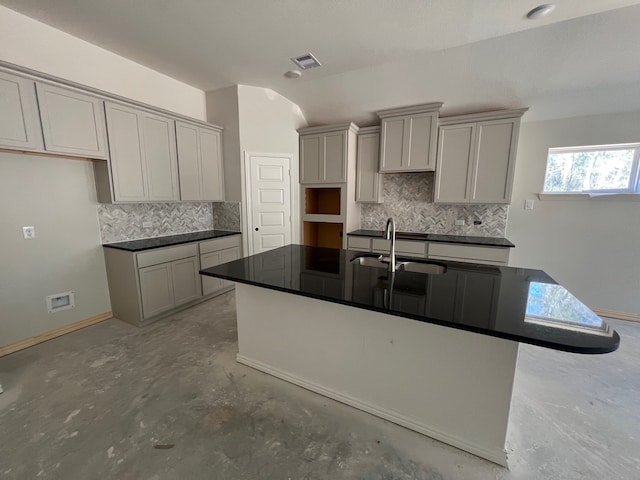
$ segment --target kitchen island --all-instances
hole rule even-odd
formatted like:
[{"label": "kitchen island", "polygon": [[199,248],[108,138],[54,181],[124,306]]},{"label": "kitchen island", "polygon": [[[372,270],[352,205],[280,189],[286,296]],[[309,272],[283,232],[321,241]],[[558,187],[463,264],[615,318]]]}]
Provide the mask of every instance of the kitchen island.
[{"label": "kitchen island", "polygon": [[565,289],[540,270],[450,262],[431,262],[434,274],[399,271],[394,274],[359,262],[363,252],[290,245],[204,270],[200,273],[236,282],[239,362],[437,439],[497,463],[507,465],[505,445],[519,341],[573,353],[598,354],[616,350],[620,336]]}]

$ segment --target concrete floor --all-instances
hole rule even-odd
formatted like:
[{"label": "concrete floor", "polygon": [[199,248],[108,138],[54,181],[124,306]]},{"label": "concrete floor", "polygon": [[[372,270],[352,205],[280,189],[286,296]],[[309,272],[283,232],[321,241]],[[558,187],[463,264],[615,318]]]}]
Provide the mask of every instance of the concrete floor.
[{"label": "concrete floor", "polygon": [[619,351],[605,356],[581,356],[521,345],[509,435],[510,471],[441,443],[236,363],[234,357],[237,349],[233,292],[228,293],[140,330],[113,319],[0,359],[0,379],[5,391],[0,397],[0,478],[17,479],[239,479],[448,479],[640,479],[640,324],[613,322],[623,339]]}]

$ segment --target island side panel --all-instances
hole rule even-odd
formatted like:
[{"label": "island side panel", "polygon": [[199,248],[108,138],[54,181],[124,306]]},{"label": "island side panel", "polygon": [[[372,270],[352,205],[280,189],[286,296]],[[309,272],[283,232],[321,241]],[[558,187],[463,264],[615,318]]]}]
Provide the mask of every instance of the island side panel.
[{"label": "island side panel", "polygon": [[236,292],[238,322],[239,362],[378,416],[502,465],[506,466],[505,444],[518,347],[516,342],[338,304],[237,283]]}]

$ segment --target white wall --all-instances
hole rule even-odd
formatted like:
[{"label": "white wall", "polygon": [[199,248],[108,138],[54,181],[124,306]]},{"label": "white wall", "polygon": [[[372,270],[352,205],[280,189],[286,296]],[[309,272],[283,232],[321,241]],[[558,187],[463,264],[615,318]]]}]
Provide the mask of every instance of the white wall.
[{"label": "white wall", "polygon": [[0,59],[15,64],[96,88],[201,120],[206,120],[205,99],[204,92],[139,64],[1,6],[0,7]]},{"label": "white wall", "polygon": [[[543,269],[590,307],[640,315],[640,202],[609,199],[569,200],[559,201],[538,201],[537,194],[542,190],[548,148],[557,147],[640,142],[640,112],[630,113],[590,116],[529,123],[522,123],[519,143],[512,204],[507,227],[507,237],[516,244],[510,260],[511,265]],[[535,199],[535,208],[529,212],[524,210],[524,199]]]},{"label": "white wall", "polygon": [[[0,153],[0,203],[2,207],[0,215],[0,244],[3,248],[0,257],[0,347],[59,327],[110,311],[110,302],[97,216],[92,164],[86,161],[7,153]],[[75,290],[77,307],[51,314],[47,312],[45,296]],[[36,239],[23,240],[22,226],[36,226]]]}]

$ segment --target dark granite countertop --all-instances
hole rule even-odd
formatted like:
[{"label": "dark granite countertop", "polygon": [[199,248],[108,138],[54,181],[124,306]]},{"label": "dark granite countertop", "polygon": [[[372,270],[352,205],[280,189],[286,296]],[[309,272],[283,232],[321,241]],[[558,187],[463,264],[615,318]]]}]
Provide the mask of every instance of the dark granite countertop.
[{"label": "dark granite countertop", "polygon": [[353,251],[296,245],[289,245],[280,248],[203,270],[200,274],[323,300],[507,339],[575,353],[594,354],[611,352],[618,348],[620,336],[599,317],[564,288],[541,270],[442,261],[432,262],[420,259],[420,263],[434,263],[445,267],[446,271],[440,274],[428,274],[399,271],[390,276],[386,269],[350,263],[357,256],[374,256]]},{"label": "dark granite countertop", "polygon": [[[483,246],[506,247],[512,248],[516,246],[506,238],[496,237],[486,237],[459,235],[450,235],[425,233],[397,232],[396,239],[434,242],[451,243],[465,244]],[[384,231],[359,229],[348,233],[347,236],[380,237],[384,237]]]},{"label": "dark granite countertop", "polygon": [[103,244],[103,247],[111,248],[135,252],[194,242],[208,240],[221,237],[240,234],[241,232],[222,230],[209,230],[176,235],[159,237],[113,243]]}]

